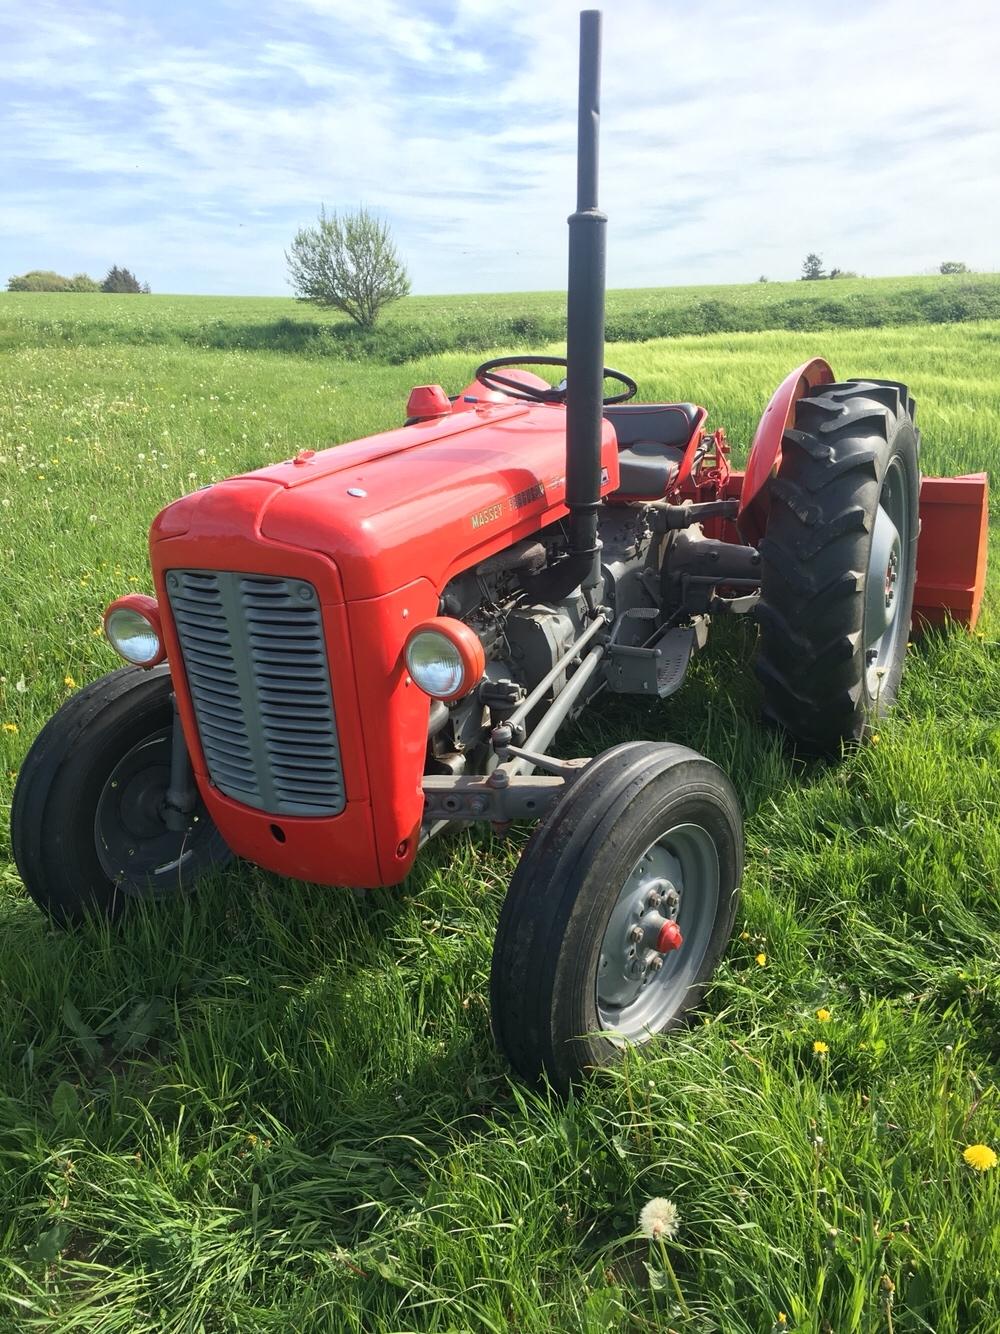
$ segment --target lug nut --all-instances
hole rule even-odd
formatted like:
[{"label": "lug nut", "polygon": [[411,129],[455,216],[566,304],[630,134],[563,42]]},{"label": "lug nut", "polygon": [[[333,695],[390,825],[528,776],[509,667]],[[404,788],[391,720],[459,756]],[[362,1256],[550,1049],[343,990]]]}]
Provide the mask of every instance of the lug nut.
[{"label": "lug nut", "polygon": [[628,934],[629,941],[636,943],[642,940],[644,934],[642,927],[638,925],[634,925],[630,930]]}]

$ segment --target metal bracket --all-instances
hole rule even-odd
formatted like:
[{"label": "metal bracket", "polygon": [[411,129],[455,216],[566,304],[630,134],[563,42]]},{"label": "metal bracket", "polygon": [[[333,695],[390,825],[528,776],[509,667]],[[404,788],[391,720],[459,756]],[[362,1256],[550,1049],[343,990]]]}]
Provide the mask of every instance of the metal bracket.
[{"label": "metal bracket", "polygon": [[568,780],[575,778],[586,765],[590,763],[590,757],[567,760],[558,759],[516,746],[511,745],[505,748],[505,761],[508,756],[528,761],[533,767]]},{"label": "metal bracket", "polygon": [[502,774],[506,782],[495,783],[492,776],[449,776],[425,775],[422,782],[425,801],[424,826],[436,821],[461,822],[483,821],[504,824],[517,820],[532,820],[544,815],[566,786],[567,778],[553,775],[511,776]]},{"label": "metal bracket", "polygon": [[713,598],[710,604],[710,612],[715,613],[728,613],[736,615],[747,615],[755,609],[761,598],[759,590],[745,595],[728,598],[717,597]]},{"label": "metal bracket", "polygon": [[739,509],[739,499],[724,499],[709,502],[674,504],[665,501],[655,502],[650,506],[650,521],[653,532],[660,534],[670,531],[689,527],[706,519],[714,517],[730,518],[735,519]]},{"label": "metal bracket", "polygon": [[160,813],[167,828],[175,832],[186,832],[191,826],[193,813],[197,804],[198,794],[190,758],[179,717],[175,696],[171,695],[173,714],[171,738],[171,763],[168,785],[162,803]]}]

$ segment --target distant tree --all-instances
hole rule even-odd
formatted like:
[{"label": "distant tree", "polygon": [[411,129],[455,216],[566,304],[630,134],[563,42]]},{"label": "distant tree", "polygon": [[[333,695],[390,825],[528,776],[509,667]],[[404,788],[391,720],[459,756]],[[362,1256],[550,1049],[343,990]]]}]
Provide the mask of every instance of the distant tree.
[{"label": "distant tree", "polygon": [[298,299],[341,310],[365,330],[373,327],[383,307],[409,294],[410,286],[408,274],[398,256],[388,225],[361,207],[358,211],[328,215],[321,209],[317,226],[299,229],[286,256],[291,284]]},{"label": "distant tree", "polygon": [[100,286],[103,293],[139,293],[142,289],[138,280],[130,270],[115,265],[111,267]]},{"label": "distant tree", "polygon": [[832,268],[828,276],[831,279],[851,279],[860,276],[854,271],[844,270],[837,268]]},{"label": "distant tree", "polygon": [[150,285],[147,281],[143,283],[141,288],[142,294],[151,294],[151,289]]},{"label": "distant tree", "polygon": [[758,278],[758,283],[767,283],[769,280],[767,276],[762,273]]},{"label": "distant tree", "polygon": [[809,253],[803,263],[802,268],[802,280],[817,280],[825,277],[822,258],[817,253]]},{"label": "distant tree", "polygon": [[11,277],[8,282],[8,290],[14,292],[59,292],[69,290],[70,280],[52,271],[44,271],[34,270],[22,275]]},{"label": "distant tree", "polygon": [[96,292],[100,291],[100,285],[95,280],[85,273],[80,273],[74,275],[68,282],[67,290],[75,292]]},{"label": "distant tree", "polygon": [[970,271],[965,263],[956,261],[945,261],[940,264],[939,269],[940,273],[944,275],[966,274]]}]

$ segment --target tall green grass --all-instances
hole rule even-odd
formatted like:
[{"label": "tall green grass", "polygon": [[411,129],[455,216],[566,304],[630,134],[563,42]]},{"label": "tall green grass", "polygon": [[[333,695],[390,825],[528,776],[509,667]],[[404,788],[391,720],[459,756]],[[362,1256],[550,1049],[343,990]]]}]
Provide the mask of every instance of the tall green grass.
[{"label": "tall green grass", "polygon": [[[363,896],[289,883],[241,864],[191,898],[140,913],[122,928],[54,933],[24,897],[0,827],[0,1330],[183,1334],[199,1331],[439,1331],[678,1331],[993,1334],[1000,1326],[1000,1169],[977,1175],[961,1157],[969,1143],[1000,1144],[996,1073],[1000,1049],[1000,675],[994,577],[979,634],[937,634],[912,647],[899,708],[872,746],[832,767],[799,764],[757,722],[750,625],[720,625],[670,705],[606,701],[563,744],[583,754],[631,737],[670,737],[700,749],[729,770],[746,805],[748,853],[743,911],[704,1013],[689,1032],[650,1046],[564,1104],[514,1085],[489,1041],[486,987],[495,917],[526,830],[505,841],[478,830],[430,846],[405,888]],[[453,393],[469,379],[476,356],[452,352],[400,367],[211,346],[212,304],[204,301],[205,343],[89,328],[10,343],[0,364],[0,808],[31,738],[71,689],[117,664],[97,631],[103,605],[126,588],[148,588],[144,537],[154,512],[183,490],[325,441],[341,441],[400,422],[411,383],[440,382]],[[613,359],[640,380],[645,398],[705,401],[742,456],[769,392],[793,364],[819,352],[841,373],[905,378],[918,397],[926,471],[996,470],[1000,453],[1000,322],[830,333],[723,334],[617,347]],[[678,1309],[658,1251],[636,1233],[638,1211],[651,1195],[673,1199],[681,1228],[668,1250],[691,1318]]]},{"label": "tall green grass", "polygon": [[[362,331],[336,312],[319,312],[308,304],[277,298],[123,297],[65,294],[0,294],[0,346],[119,343],[268,351],[354,360],[373,358],[395,364],[441,352],[533,347],[565,336],[565,298],[563,293],[511,293],[485,296],[410,297],[389,308],[373,331]],[[1000,275],[986,275],[871,279],[624,290],[608,292],[606,334],[609,342],[645,341],[661,337],[770,330],[827,330],[1000,319]]]}]

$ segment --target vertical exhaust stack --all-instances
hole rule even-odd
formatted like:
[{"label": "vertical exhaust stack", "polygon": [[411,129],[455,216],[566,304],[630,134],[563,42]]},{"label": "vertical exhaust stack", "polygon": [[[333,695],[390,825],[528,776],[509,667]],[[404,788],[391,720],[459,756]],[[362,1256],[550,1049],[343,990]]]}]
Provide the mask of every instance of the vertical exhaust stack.
[{"label": "vertical exhaust stack", "polygon": [[601,11],[587,9],[580,17],[577,189],[576,211],[570,216],[567,313],[566,476],[566,501],[569,511],[569,560],[585,589],[593,589],[600,580],[598,514],[600,502],[603,405],[606,244],[606,216],[598,209],[598,177],[600,98]]}]

